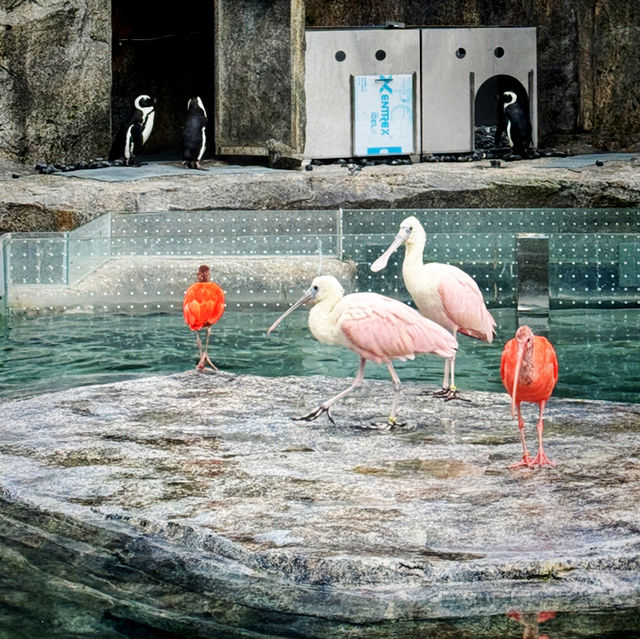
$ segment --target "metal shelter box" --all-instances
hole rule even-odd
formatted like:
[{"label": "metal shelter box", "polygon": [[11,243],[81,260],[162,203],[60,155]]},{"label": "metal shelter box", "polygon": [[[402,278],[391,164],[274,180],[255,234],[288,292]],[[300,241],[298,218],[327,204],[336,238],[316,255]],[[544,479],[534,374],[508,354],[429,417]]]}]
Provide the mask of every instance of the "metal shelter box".
[{"label": "metal shelter box", "polygon": [[497,121],[497,93],[507,90],[514,91],[520,100],[528,105],[532,128],[533,145],[537,147],[537,94],[536,29],[528,27],[488,27],[466,28],[444,28],[396,29],[334,29],[306,31],[306,142],[304,154],[306,158],[355,157],[354,137],[353,82],[358,76],[415,74],[414,111],[416,153],[466,153],[475,150],[475,131],[477,126],[494,126]]},{"label": "metal shelter box", "polygon": [[420,29],[391,29],[373,28],[362,29],[306,30],[306,74],[305,81],[306,103],[306,140],[304,156],[308,158],[337,158],[354,156],[352,117],[352,85],[354,77],[369,75],[392,75],[415,74],[414,112],[416,152],[420,150],[420,100],[419,96],[420,76]]},{"label": "metal shelter box", "polygon": [[537,147],[536,68],[536,29],[525,27],[508,28],[444,28],[422,29],[422,153],[471,152],[475,147],[475,126],[491,126],[496,124],[496,97],[499,92],[510,90],[516,93],[520,101],[525,100],[529,104],[533,143]]}]

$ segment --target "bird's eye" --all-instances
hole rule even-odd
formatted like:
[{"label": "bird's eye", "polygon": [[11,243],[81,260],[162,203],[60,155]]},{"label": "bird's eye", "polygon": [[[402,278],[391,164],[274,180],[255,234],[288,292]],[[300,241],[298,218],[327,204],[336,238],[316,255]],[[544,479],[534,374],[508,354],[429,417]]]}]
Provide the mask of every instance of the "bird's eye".
[{"label": "bird's eye", "polygon": [[318,289],[320,288],[316,285],[315,284],[312,288],[316,291],[320,290]]}]

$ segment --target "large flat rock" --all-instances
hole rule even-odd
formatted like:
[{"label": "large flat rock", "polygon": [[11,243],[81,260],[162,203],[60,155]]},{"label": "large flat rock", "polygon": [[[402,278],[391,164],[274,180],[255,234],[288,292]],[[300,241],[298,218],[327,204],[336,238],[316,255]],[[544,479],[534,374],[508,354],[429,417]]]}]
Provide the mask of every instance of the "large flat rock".
[{"label": "large flat rock", "polygon": [[[188,373],[78,389],[0,404],[0,520],[5,568],[20,571],[20,591],[28,593],[15,606],[33,607],[28,582],[55,589],[59,597],[79,598],[93,609],[191,637],[216,636],[222,631],[310,637],[400,637],[431,619],[503,614],[510,609],[572,611],[640,604],[640,406],[552,398],[547,408],[546,449],[556,468],[509,470],[522,452],[506,394],[468,393],[471,403],[447,402],[420,394],[421,385],[404,384],[400,416],[407,424],[390,431],[361,428],[385,420],[391,397],[390,382],[370,381],[335,407],[336,427],[323,418],[311,423],[290,420],[348,385],[348,379],[263,377]],[[529,442],[535,448],[535,405],[525,412]],[[473,637],[505,636],[477,628]]]}]

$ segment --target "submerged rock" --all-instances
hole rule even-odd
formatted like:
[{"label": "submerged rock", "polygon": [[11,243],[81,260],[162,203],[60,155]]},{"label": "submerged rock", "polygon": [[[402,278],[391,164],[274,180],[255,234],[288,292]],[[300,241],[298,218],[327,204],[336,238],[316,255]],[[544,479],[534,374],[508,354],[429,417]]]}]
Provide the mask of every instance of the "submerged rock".
[{"label": "submerged rock", "polygon": [[[333,378],[270,378],[189,373],[76,389],[0,405],[0,484],[5,553],[11,566],[23,571],[21,590],[37,589],[44,573],[57,582],[60,596],[82,601],[91,609],[192,638],[242,630],[274,635],[398,637],[430,619],[502,614],[512,609],[569,611],[640,604],[640,472],[636,454],[640,440],[640,406],[551,398],[546,416],[545,447],[556,468],[509,470],[508,465],[521,457],[519,437],[506,394],[467,393],[471,403],[446,403],[420,394],[422,385],[404,384],[400,417],[407,424],[390,432],[360,428],[385,419],[391,398],[391,383],[373,380],[334,407],[335,427],[324,418],[310,423],[291,421],[351,382]],[[534,447],[536,407],[526,407],[527,437]],[[33,606],[26,594],[15,606]]]}]

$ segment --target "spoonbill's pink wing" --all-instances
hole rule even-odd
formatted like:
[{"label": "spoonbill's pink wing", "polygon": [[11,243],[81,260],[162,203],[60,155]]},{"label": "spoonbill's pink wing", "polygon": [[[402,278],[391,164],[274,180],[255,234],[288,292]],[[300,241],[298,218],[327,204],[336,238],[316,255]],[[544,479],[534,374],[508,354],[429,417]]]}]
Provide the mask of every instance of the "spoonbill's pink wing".
[{"label": "spoonbill's pink wing", "polygon": [[458,327],[460,332],[472,337],[491,343],[495,333],[494,328],[496,324],[493,318],[487,309],[481,292],[477,284],[472,277],[460,269],[452,267],[441,280],[438,286],[438,291],[442,301],[445,312]]},{"label": "spoonbill's pink wing", "polygon": [[339,325],[342,332],[348,341],[347,345],[361,356],[379,363],[393,359],[412,359],[417,353],[433,353],[443,357],[454,357],[457,347],[457,342],[451,334],[439,325],[423,317],[416,311],[402,302],[374,293],[357,293],[346,296],[335,309],[340,313]]}]

